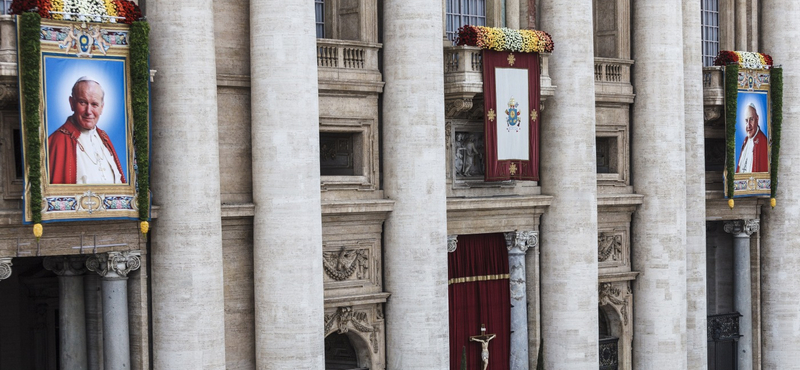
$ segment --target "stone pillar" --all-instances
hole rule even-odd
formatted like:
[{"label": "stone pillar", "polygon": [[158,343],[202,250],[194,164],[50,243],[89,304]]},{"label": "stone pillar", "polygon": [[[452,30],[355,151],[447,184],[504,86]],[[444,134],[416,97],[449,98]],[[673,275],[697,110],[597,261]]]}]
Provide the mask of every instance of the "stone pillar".
[{"label": "stone pillar", "polygon": [[[547,107],[542,111],[541,130],[541,155],[542,193],[554,196],[551,205],[542,217],[540,229],[541,307],[542,337],[544,368],[550,370],[592,369],[598,367],[598,312],[597,213],[596,145],[595,136],[594,77],[592,0],[565,1],[555,0],[541,0],[541,28],[549,32],[558,45],[550,58],[550,76],[554,85],[558,86],[556,96],[547,100]],[[537,365],[532,361],[531,368]]]},{"label": "stone pillar", "polygon": [[134,252],[109,252],[91,256],[86,262],[86,267],[90,270],[95,272],[102,277],[103,340],[103,356],[104,370],[130,370],[130,346],[127,289],[127,275],[141,266],[140,259],[140,252]]},{"label": "stone pillar", "polygon": [[705,188],[704,123],[702,73],[702,45],[701,41],[700,2],[693,0],[682,0],[683,30],[684,93],[686,177],[686,293],[687,301],[686,326],[687,348],[687,368],[695,370],[707,369],[707,341],[706,252]]},{"label": "stone pillar", "polygon": [[511,307],[510,318],[510,329],[511,333],[510,344],[510,370],[529,370],[528,318],[527,301],[528,303],[526,276],[526,253],[529,248],[535,248],[538,243],[538,234],[534,231],[517,231],[504,233],[506,240],[509,256],[509,276]]},{"label": "stone pillar", "polygon": [[385,0],[383,4],[383,72],[385,84],[383,99],[383,180],[385,196],[396,202],[384,225],[384,289],[392,294],[386,309],[387,370],[443,370],[449,368],[448,331],[447,255],[440,250],[446,242],[445,139],[443,61],[442,45],[440,41],[441,2],[426,0]]},{"label": "stone pillar", "polygon": [[[253,198],[255,205],[254,230],[255,319],[256,363],[258,369],[320,369],[324,367],[323,286],[320,178],[318,89],[313,4],[305,1],[253,0],[250,4],[250,45],[252,126]],[[298,115],[299,105],[303,113]]]},{"label": "stone pillar", "polygon": [[44,268],[53,272],[58,276],[59,288],[59,318],[60,368],[64,370],[87,370],[87,355],[85,321],[85,310],[83,280],[82,274],[86,271],[84,264],[86,257],[82,256],[60,256],[56,257],[46,257],[43,261]]},{"label": "stone pillar", "polygon": [[762,207],[761,247],[762,351],[762,369],[780,369],[796,367],[800,360],[800,315],[796,312],[800,301],[800,270],[788,267],[800,266],[800,249],[798,245],[800,230],[797,226],[797,216],[800,212],[800,199],[797,195],[800,190],[800,146],[795,144],[796,138],[800,137],[800,126],[791,123],[800,121],[800,49],[796,46],[800,37],[800,2],[789,0],[775,0],[761,6],[761,51],[771,55],[776,64],[783,64],[783,111],[782,144],[780,149],[779,186],[777,193],[777,205],[774,209],[767,206]]},{"label": "stone pillar", "polygon": [[103,323],[102,306],[102,297],[100,279],[99,275],[95,274],[86,274],[84,277],[84,294],[86,318],[87,354],[88,366],[88,370],[99,370],[103,369],[103,343],[102,339],[103,333],[102,327]]},{"label": "stone pillar", "polygon": [[8,258],[4,257],[0,259],[0,281],[1,281],[10,277],[12,273],[12,258]]},{"label": "stone pillar", "polygon": [[152,153],[152,188],[154,203],[161,206],[153,226],[151,243],[153,365],[155,369],[225,369],[225,337],[219,158],[215,36],[214,31],[214,2],[210,0],[154,0],[147,2],[148,20],[151,26],[150,50],[152,68],[159,71],[152,87]]},{"label": "stone pillar", "polygon": [[524,0],[505,0],[505,11],[506,27],[513,29],[520,29],[520,1],[526,1]]},{"label": "stone pillar", "polygon": [[739,320],[739,330],[740,338],[738,342],[738,370],[749,370],[753,368],[752,298],[751,284],[750,243],[750,236],[759,230],[759,219],[746,220],[726,221],[724,225],[725,232],[733,234],[734,260],[734,293],[735,309],[741,316]]},{"label": "stone pillar", "polygon": [[[686,268],[687,195],[686,176],[684,81],[682,7],[682,0],[635,2],[633,6],[633,58],[635,62],[632,82],[636,93],[632,119],[632,180],[636,193],[645,195],[643,203],[632,217],[632,268],[641,272],[634,285],[634,302],[633,369],[687,369],[686,327],[687,309],[686,287],[687,283]],[[664,37],[676,34],[680,37]]]}]

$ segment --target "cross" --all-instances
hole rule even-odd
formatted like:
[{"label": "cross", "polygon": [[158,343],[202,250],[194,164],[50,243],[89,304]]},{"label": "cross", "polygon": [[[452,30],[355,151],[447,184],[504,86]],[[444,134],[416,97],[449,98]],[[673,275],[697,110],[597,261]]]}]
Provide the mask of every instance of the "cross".
[{"label": "cross", "polygon": [[496,334],[486,334],[486,329],[484,324],[481,324],[481,335],[470,336],[470,341],[478,342],[482,345],[481,357],[483,364],[483,370],[487,369],[489,361],[489,354],[488,345],[490,341],[496,337]]}]

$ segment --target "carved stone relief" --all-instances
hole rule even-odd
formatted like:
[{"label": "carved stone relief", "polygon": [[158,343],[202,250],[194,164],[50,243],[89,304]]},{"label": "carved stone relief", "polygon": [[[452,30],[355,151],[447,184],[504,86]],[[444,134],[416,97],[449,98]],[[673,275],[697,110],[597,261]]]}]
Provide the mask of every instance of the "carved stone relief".
[{"label": "carved stone relief", "polygon": [[448,235],[447,238],[447,251],[450,253],[455,252],[457,248],[457,241],[458,243],[457,236],[459,235]]},{"label": "carved stone relief", "polygon": [[327,276],[336,281],[342,281],[350,279],[355,274],[355,279],[360,280],[368,278],[369,260],[369,249],[348,249],[344,246],[337,252],[323,252],[323,266]]},{"label": "carved stone relief", "polygon": [[373,353],[378,353],[379,349],[378,343],[379,325],[375,323],[370,323],[368,312],[354,310],[351,305],[346,307],[338,307],[334,313],[325,315],[324,320],[324,328],[326,335],[332,331],[336,331],[340,334],[346,333],[351,329],[361,333],[369,334],[370,343]]},{"label": "carved stone relief", "polygon": [[626,288],[621,289],[620,287],[616,286],[612,283],[601,283],[599,289],[599,305],[611,305],[619,312],[624,326],[628,326],[630,316],[628,310],[628,299],[631,295],[630,286],[625,281]]},{"label": "carved stone relief", "polygon": [[623,261],[623,235],[619,234],[600,233],[598,237],[598,262],[613,261]]},{"label": "carved stone relief", "polygon": [[482,177],[485,172],[485,167],[483,155],[484,151],[484,134],[480,132],[456,132],[455,137],[454,166],[457,176],[464,177]]},{"label": "carved stone relief", "polygon": [[11,265],[12,267],[12,259],[10,258],[0,258],[0,281],[6,279],[11,276],[12,272]]},{"label": "carved stone relief", "polygon": [[127,277],[130,272],[139,269],[141,265],[140,252],[109,252],[94,255],[89,257],[86,261],[85,265],[88,270],[96,272],[102,277],[111,276]]}]

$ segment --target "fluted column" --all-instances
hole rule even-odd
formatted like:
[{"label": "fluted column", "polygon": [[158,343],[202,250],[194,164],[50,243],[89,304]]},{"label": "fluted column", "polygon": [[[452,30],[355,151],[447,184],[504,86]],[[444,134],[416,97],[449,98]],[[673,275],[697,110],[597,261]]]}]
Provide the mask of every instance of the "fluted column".
[{"label": "fluted column", "polygon": [[85,322],[85,310],[83,280],[82,276],[86,271],[84,264],[86,256],[59,256],[57,257],[45,257],[43,264],[44,268],[53,272],[58,276],[59,288],[59,349],[60,369],[67,370],[87,370],[87,356]]},{"label": "fluted column", "polygon": [[517,231],[504,233],[508,250],[509,262],[510,307],[510,329],[511,333],[510,344],[510,370],[529,370],[529,343],[528,313],[527,306],[528,298],[527,294],[528,290],[526,279],[526,253],[529,248],[536,248],[538,244],[538,234],[534,231]]},{"label": "fluted column", "polygon": [[152,231],[152,307],[153,365],[156,370],[203,369],[225,369],[225,357],[223,268],[220,191],[215,38],[212,0],[152,0],[147,3],[148,20],[152,28],[150,41],[151,67],[159,72],[152,86],[152,171],[154,203],[161,206]]},{"label": "fluted column", "polygon": [[127,275],[141,266],[139,251],[133,252],[109,252],[90,256],[86,262],[87,269],[95,272],[102,277],[101,282],[103,322],[103,356],[104,370],[130,370],[130,346],[127,289]]},{"label": "fluted column", "polygon": [[[313,2],[304,1],[250,0],[250,45],[252,126],[253,196],[255,207],[254,228],[254,264],[256,363],[258,369],[320,369],[324,367],[322,236],[321,225],[318,90]],[[302,114],[297,113],[302,105]]]},{"label": "fluted column", "polygon": [[439,30],[442,14],[441,2],[426,0],[385,0],[383,8],[384,75],[385,85],[383,99],[383,178],[385,195],[396,202],[384,225],[384,281],[386,291],[392,294],[386,307],[387,370],[443,370],[449,368],[448,331],[447,255],[440,250],[446,241],[446,218],[443,54]]},{"label": "fluted column", "polygon": [[632,226],[632,268],[641,272],[634,285],[634,303],[633,368],[641,370],[673,368],[682,369],[687,368],[686,333],[687,301],[686,294],[687,278],[686,273],[687,191],[685,110],[684,87],[683,38],[673,36],[683,34],[682,0],[640,1],[633,4],[633,57],[635,61],[633,79],[636,98],[633,106],[632,139],[632,181],[637,193],[645,195],[643,203],[633,215]]},{"label": "fluted column", "polygon": [[734,308],[741,316],[739,320],[739,332],[740,336],[737,353],[739,370],[748,370],[753,369],[753,339],[751,273],[750,244],[750,238],[752,234],[758,231],[760,221],[756,219],[744,220],[726,221],[724,225],[725,232],[733,234],[734,276]]},{"label": "fluted column", "polygon": [[780,148],[779,188],[777,194],[777,206],[773,209],[767,206],[762,207],[761,261],[762,281],[762,369],[780,369],[796,367],[800,360],[800,315],[797,310],[800,299],[800,269],[786,267],[800,265],[800,230],[797,226],[797,216],[800,212],[800,146],[796,145],[796,138],[800,137],[800,127],[793,122],[800,122],[800,49],[796,46],[800,37],[800,2],[789,0],[777,0],[761,6],[761,51],[770,54],[775,62],[783,65],[783,111],[782,144]]},{"label": "fluted column", "polygon": [[5,258],[0,258],[0,281],[1,281],[10,277],[12,273],[12,268],[13,264],[12,262],[12,258],[8,258],[4,257]]},{"label": "fluted column", "polygon": [[557,45],[550,59],[550,76],[558,91],[555,97],[548,99],[541,121],[541,155],[542,193],[553,196],[552,204],[542,218],[540,230],[541,270],[541,313],[544,368],[549,370],[598,368],[598,310],[597,219],[595,147],[595,110],[592,8],[592,0],[561,1],[557,0],[542,0],[541,5],[541,28],[551,34]]},{"label": "fluted column", "polygon": [[703,97],[702,74],[702,45],[701,41],[700,2],[695,0],[682,0],[683,28],[684,93],[686,177],[686,293],[687,301],[686,326],[687,348],[687,368],[695,370],[707,369],[707,328],[706,265],[705,174]]}]

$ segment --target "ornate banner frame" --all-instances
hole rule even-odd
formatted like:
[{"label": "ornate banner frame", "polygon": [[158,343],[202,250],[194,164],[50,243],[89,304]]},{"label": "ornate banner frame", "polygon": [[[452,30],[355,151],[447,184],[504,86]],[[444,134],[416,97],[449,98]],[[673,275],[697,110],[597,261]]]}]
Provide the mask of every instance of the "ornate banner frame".
[{"label": "ornate banner frame", "polygon": [[[497,181],[516,180],[539,181],[539,133],[540,99],[540,65],[538,53],[516,53],[505,51],[485,50],[483,51],[484,99],[485,153],[486,162],[485,181]],[[523,76],[527,73],[527,78],[506,83],[513,86],[501,87],[501,90],[527,89],[527,100],[522,105],[525,109],[520,108],[520,102],[515,100],[512,93],[505,93],[511,98],[507,101],[498,101],[498,86],[498,74],[508,72],[513,73],[509,76]],[[519,142],[527,142],[527,153],[520,153],[520,149],[505,152],[503,146],[512,143],[503,137],[503,130],[524,135],[527,130],[527,140],[520,138]]]},{"label": "ornate banner frame", "polygon": [[[149,68],[147,64],[147,23],[135,21],[133,26],[124,24],[80,22],[40,19],[36,13],[26,13],[18,17],[17,31],[20,48],[20,84],[20,103],[24,164],[24,223],[112,219],[149,220]],[[102,103],[97,114],[98,144],[106,148],[97,150],[110,165],[100,170],[104,176],[109,172],[119,183],[83,183],[75,173],[81,150],[79,116],[72,99],[72,89],[79,79],[87,79],[102,89]],[[146,232],[145,221],[141,228]]]}]

